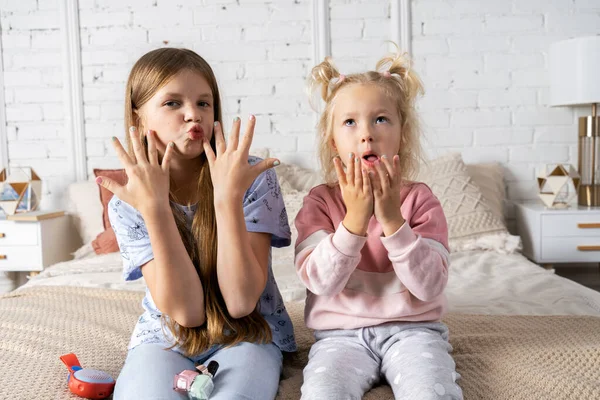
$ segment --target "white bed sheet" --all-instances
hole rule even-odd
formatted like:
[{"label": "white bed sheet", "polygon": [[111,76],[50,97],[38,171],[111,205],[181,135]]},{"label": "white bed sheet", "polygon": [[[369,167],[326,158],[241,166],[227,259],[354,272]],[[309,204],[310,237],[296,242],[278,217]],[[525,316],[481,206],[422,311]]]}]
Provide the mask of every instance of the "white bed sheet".
[{"label": "white bed sheet", "polygon": [[[534,264],[519,254],[500,254],[489,250],[451,253],[450,276],[446,292],[449,302],[449,311],[462,313],[520,315],[600,315],[600,293],[561,277]],[[115,253],[57,264],[44,270],[41,274],[31,279],[24,287],[55,285],[78,286],[142,291],[146,288],[143,278],[132,282],[125,282],[121,275],[122,267],[120,255]],[[305,290],[296,276],[289,256],[276,251],[273,254],[273,269],[281,292],[285,301],[304,301]]]}]

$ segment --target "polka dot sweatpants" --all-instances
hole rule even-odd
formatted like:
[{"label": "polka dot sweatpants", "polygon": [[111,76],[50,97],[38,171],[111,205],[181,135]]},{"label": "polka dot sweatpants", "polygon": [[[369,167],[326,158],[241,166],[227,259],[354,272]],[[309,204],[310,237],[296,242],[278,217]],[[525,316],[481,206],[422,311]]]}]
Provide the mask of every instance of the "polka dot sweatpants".
[{"label": "polka dot sweatpants", "polygon": [[315,332],[316,343],[312,347],[309,353],[309,361],[304,370],[304,382],[302,388],[302,400],[360,400],[369,389],[383,379],[392,387],[395,399],[410,400],[451,399],[463,399],[462,391],[456,382],[461,377],[455,370],[455,363],[450,354],[452,348],[448,341],[448,329],[443,323],[389,323],[371,327],[349,330],[328,330]]}]

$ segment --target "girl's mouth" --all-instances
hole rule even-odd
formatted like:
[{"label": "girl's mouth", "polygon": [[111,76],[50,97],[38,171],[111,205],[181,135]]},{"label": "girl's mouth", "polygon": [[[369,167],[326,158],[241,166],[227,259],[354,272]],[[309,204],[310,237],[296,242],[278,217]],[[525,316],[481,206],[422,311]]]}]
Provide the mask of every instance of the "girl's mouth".
[{"label": "girl's mouth", "polygon": [[202,129],[203,128],[193,127],[188,131],[188,135],[189,139],[194,140],[202,140],[204,136],[204,133]]},{"label": "girl's mouth", "polygon": [[376,164],[374,163],[379,160],[379,158],[376,153],[375,153],[371,151],[367,151],[362,154],[362,164],[368,167],[372,167]]}]

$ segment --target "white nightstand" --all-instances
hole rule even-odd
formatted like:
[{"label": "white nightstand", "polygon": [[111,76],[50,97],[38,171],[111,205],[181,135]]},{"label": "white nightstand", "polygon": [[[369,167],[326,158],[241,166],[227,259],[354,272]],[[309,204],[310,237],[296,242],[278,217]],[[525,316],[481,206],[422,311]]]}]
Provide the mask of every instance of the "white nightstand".
[{"label": "white nightstand", "polygon": [[531,260],[548,268],[555,263],[600,263],[600,208],[591,208],[574,205],[569,208],[561,209],[548,209],[540,202],[515,202],[516,221],[518,232],[521,237],[523,245],[523,254]]},{"label": "white nightstand", "polygon": [[72,259],[72,252],[76,249],[77,243],[74,239],[73,228],[69,216],[63,216],[36,221],[22,221],[0,220],[0,271],[4,272],[15,271],[28,271],[36,275],[46,267],[55,263]]}]

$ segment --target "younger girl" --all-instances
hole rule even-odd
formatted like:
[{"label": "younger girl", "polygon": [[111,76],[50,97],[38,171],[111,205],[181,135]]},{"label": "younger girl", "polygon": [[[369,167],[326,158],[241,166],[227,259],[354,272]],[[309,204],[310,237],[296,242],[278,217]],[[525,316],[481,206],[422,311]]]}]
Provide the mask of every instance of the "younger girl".
[{"label": "younger girl", "polygon": [[131,338],[128,355],[115,390],[115,399],[184,399],[188,397],[173,390],[173,377],[185,369],[194,370],[195,362],[206,364],[215,359],[220,365],[216,378],[212,399],[273,399],[276,395],[282,364],[282,351],[296,351],[292,326],[273,276],[270,263],[270,247],[290,245],[290,233],[286,213],[275,174],[270,167],[279,163],[276,159],[261,160],[248,156],[255,123],[253,115],[247,123],[245,136],[239,139],[240,120],[236,117],[227,145],[221,127],[221,101],[215,77],[209,65],[196,53],[185,49],[164,48],[149,52],[138,60],[131,71],[126,88],[125,120],[128,131],[129,153],[114,139],[115,150],[126,170],[128,181],[124,187],[105,177],[97,177],[97,182],[115,194],[109,205],[109,217],[117,237],[124,265],[124,276],[128,281],[144,277],[148,287],[142,304],[145,311],[138,321]]},{"label": "younger girl", "polygon": [[406,180],[415,172],[420,150],[415,98],[423,90],[419,79],[399,54],[381,59],[375,71],[343,76],[327,59],[312,70],[311,84],[319,89],[326,106],[319,122],[320,157],[328,185],[313,187],[295,221],[298,231],[295,262],[298,274],[308,289],[305,316],[307,326],[315,330],[316,342],[309,352],[309,362],[304,370],[303,399],[358,399],[383,377],[390,384],[396,399],[462,399],[448,337],[448,329],[440,320],[446,308],[446,300],[443,292],[447,282],[449,261],[447,225],[440,203],[425,184]]}]

